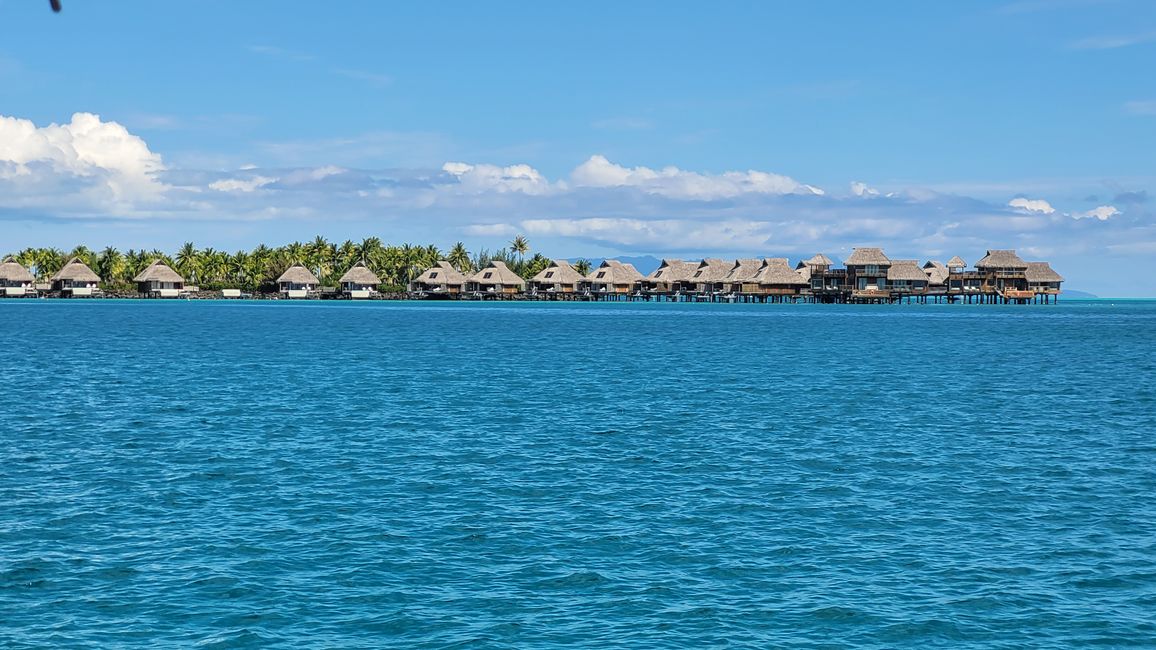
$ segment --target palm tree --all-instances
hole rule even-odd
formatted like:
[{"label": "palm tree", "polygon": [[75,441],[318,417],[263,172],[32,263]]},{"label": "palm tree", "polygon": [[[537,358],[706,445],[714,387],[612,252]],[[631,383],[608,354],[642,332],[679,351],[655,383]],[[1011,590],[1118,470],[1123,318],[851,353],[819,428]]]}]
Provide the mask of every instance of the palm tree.
[{"label": "palm tree", "polygon": [[530,250],[529,242],[524,235],[519,234],[510,242],[510,249],[519,255],[519,260],[523,259],[525,254]]},{"label": "palm tree", "polygon": [[591,263],[588,259],[581,258],[577,260],[572,264],[574,269],[584,276],[590,273],[591,267]]},{"label": "palm tree", "polygon": [[188,280],[191,282],[195,282],[199,280],[201,261],[201,256],[194,244],[191,242],[185,242],[178,250],[175,257],[176,266],[176,270]]},{"label": "palm tree", "polygon": [[99,253],[97,261],[96,273],[106,282],[113,282],[121,279],[124,274],[125,258],[118,250],[110,246],[108,246]]},{"label": "palm tree", "polygon": [[460,272],[465,273],[472,271],[470,257],[469,253],[464,244],[459,241],[453,246],[448,255],[447,260],[451,265]]}]

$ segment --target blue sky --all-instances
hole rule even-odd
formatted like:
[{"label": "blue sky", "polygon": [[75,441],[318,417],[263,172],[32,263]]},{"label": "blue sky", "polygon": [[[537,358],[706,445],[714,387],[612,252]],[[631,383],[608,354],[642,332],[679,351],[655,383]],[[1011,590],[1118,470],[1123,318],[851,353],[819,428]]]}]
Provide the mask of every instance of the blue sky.
[{"label": "blue sky", "polygon": [[[110,2],[67,0],[59,16],[36,0],[0,1],[0,249],[37,245],[174,248],[185,240],[226,250],[324,236],[495,247],[524,232],[535,249],[554,256],[729,255],[844,256],[853,245],[882,245],[895,257],[978,259],[985,248],[1018,248],[1027,259],[1051,259],[1072,286],[1109,295],[1156,295],[1156,4],[1146,0],[1034,0],[952,3],[910,2],[528,3]],[[1120,264],[1143,272],[1120,278]]]}]

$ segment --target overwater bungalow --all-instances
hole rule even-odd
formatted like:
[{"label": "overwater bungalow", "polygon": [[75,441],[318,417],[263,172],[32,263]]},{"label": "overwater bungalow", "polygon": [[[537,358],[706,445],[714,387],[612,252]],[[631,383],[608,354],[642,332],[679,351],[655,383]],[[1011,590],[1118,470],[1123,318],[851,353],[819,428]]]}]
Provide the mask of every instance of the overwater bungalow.
[{"label": "overwater bungalow", "polygon": [[99,285],[101,278],[77,257],[73,257],[55,274],[50,278],[52,291],[58,292],[64,297],[89,297],[100,293]]},{"label": "overwater bungalow", "polygon": [[585,277],[580,273],[566,260],[552,260],[548,266],[531,278],[529,284],[531,295],[565,295],[577,293]]},{"label": "overwater bungalow", "polygon": [[367,267],[364,261],[359,261],[341,276],[339,280],[343,296],[352,299],[368,299],[377,292],[377,287],[380,283],[379,277]]},{"label": "overwater bungalow", "polygon": [[853,248],[852,254],[845,262],[848,283],[851,289],[851,295],[853,299],[874,301],[891,297],[887,287],[887,274],[892,262],[880,248]]},{"label": "overwater bungalow", "polygon": [[305,299],[317,295],[320,283],[316,276],[302,263],[296,262],[286,269],[276,281],[281,295],[285,298],[292,299]]},{"label": "overwater bungalow", "polygon": [[13,258],[8,256],[0,264],[0,286],[3,290],[2,295],[8,297],[21,297],[35,294],[34,283],[34,278],[30,272]]},{"label": "overwater bungalow", "polygon": [[946,287],[948,278],[950,274],[948,267],[939,261],[932,260],[926,262],[923,266],[923,271],[928,275],[928,283],[929,290],[942,292]]},{"label": "overwater bungalow", "polygon": [[808,280],[798,271],[792,269],[787,258],[765,258],[762,262],[760,267],[752,279],[752,293],[763,296],[771,301],[794,300],[808,287]]},{"label": "overwater bungalow", "polygon": [[693,290],[702,296],[708,296],[721,290],[723,280],[730,271],[733,265],[721,259],[713,258],[706,258],[701,261],[689,280],[694,283]]},{"label": "overwater bungalow", "polygon": [[466,282],[466,290],[478,294],[483,297],[488,296],[516,295],[524,292],[526,285],[525,280],[507,266],[505,262],[496,260],[490,262],[487,266],[469,277]]},{"label": "overwater bungalow", "polygon": [[452,297],[460,296],[467,282],[466,276],[453,267],[447,260],[441,260],[412,281],[409,288],[412,293],[422,297]]},{"label": "overwater bungalow", "polygon": [[692,276],[698,267],[699,262],[673,259],[663,259],[659,267],[644,278],[641,284],[644,291],[655,294],[679,294],[693,290]]},{"label": "overwater bungalow", "polygon": [[184,290],[184,278],[161,260],[159,259],[154,261],[137,275],[133,280],[138,285],[138,292],[146,296],[156,298],[177,298]]},{"label": "overwater bungalow", "polygon": [[847,280],[846,269],[834,269],[834,262],[824,254],[818,253],[810,258],[802,261],[796,265],[795,270],[808,284],[808,291],[816,300],[826,302],[839,298],[846,288]]},{"label": "overwater bungalow", "polygon": [[1027,262],[1025,274],[1029,289],[1036,295],[1037,299],[1041,299],[1045,302],[1057,300],[1061,290],[1061,284],[1065,279],[1051,268],[1049,262]]},{"label": "overwater bungalow", "polygon": [[930,281],[928,275],[919,265],[917,260],[891,260],[891,264],[887,270],[887,290],[902,296],[919,295],[926,293]]},{"label": "overwater bungalow", "polygon": [[615,260],[604,260],[599,267],[595,268],[584,278],[583,285],[589,293],[600,295],[612,294],[617,295],[627,295],[640,285],[644,278],[633,265]]},{"label": "overwater bungalow", "polygon": [[988,250],[986,254],[975,266],[977,272],[983,276],[982,292],[993,292],[1005,299],[1016,300],[1027,300],[1034,297],[1034,292],[1029,290],[1026,276],[1027,264],[1012,250]]},{"label": "overwater bungalow", "polygon": [[957,255],[952,257],[946,264],[950,274],[951,273],[963,273],[968,265],[964,259]]},{"label": "overwater bungalow", "polygon": [[737,259],[728,273],[723,279],[721,285],[721,291],[733,294],[752,293],[757,292],[757,284],[753,279],[763,264],[763,260],[751,258],[752,259]]}]

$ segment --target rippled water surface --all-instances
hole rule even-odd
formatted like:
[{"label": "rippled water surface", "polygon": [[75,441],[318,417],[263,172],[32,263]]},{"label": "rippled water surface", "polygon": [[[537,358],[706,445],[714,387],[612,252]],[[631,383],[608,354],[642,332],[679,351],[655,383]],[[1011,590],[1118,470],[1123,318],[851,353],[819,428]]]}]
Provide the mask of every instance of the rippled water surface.
[{"label": "rippled water surface", "polygon": [[1028,307],[736,305],[122,302],[10,301],[0,304],[0,372],[5,403],[0,415],[0,643],[6,647],[102,646],[299,647],[852,647],[1150,645],[1156,640],[1156,303],[1090,302]]}]

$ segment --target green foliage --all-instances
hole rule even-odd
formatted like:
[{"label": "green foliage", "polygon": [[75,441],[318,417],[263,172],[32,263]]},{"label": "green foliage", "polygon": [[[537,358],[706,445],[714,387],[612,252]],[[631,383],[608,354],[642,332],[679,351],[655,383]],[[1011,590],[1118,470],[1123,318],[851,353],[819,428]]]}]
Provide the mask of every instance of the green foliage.
[{"label": "green foliage", "polygon": [[109,246],[97,252],[81,245],[68,252],[53,248],[27,248],[13,256],[43,283],[72,257],[78,257],[99,275],[106,290],[134,290],[133,278],[158,258],[185,277],[186,284],[207,290],[238,288],[247,291],[275,291],[277,278],[293,263],[301,262],[319,278],[324,286],[338,286],[341,275],[361,260],[381,278],[382,291],[404,291],[411,281],[440,260],[445,259],[462,273],[471,273],[496,260],[502,261],[523,277],[531,277],[549,264],[550,259],[538,253],[526,260],[529,244],[524,236],[519,235],[511,243],[511,248],[493,252],[483,249],[471,256],[464,243],[458,242],[446,253],[434,246],[386,245],[377,237],[370,237],[359,242],[347,241],[337,244],[319,236],[308,242],[293,242],[274,248],[261,244],[248,251],[241,250],[231,253],[210,248],[199,248],[192,242],[186,242],[171,254],[158,250],[151,251],[131,249],[123,252]]}]

